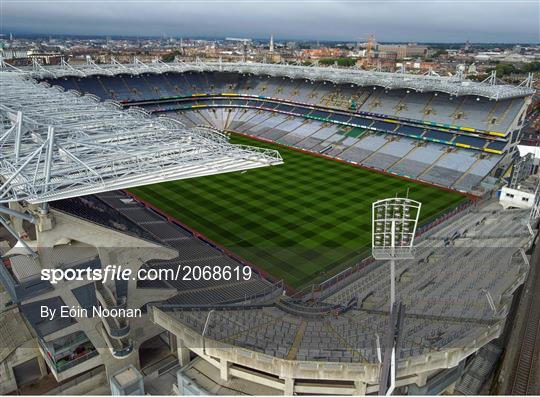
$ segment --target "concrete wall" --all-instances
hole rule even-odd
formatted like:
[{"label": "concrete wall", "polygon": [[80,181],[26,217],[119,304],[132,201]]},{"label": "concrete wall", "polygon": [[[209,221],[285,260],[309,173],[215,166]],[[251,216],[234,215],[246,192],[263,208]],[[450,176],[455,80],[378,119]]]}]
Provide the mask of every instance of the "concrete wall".
[{"label": "concrete wall", "polygon": [[40,366],[41,374],[43,376],[47,375],[46,369],[46,365],[38,347],[37,341],[34,339],[28,341],[18,348],[10,355],[6,359],[0,363],[0,396],[17,390],[18,386],[14,374],[14,368],[30,360],[37,359]]},{"label": "concrete wall", "polygon": [[[353,363],[302,361],[293,361],[274,357],[247,349],[229,345],[206,338],[182,324],[167,313],[156,308],[152,308],[154,322],[176,335],[180,365],[185,366],[189,358],[188,351],[193,352],[219,369],[221,380],[228,380],[230,376],[247,380],[281,390],[287,395],[297,392],[307,393],[350,394],[362,394],[376,392],[378,388],[379,372],[379,364],[367,363]],[[463,360],[488,342],[499,336],[504,322],[489,327],[472,341],[462,341],[461,345],[467,347],[442,350],[398,361],[396,387],[414,384],[422,387],[430,374],[437,370],[455,367]],[[314,384],[313,380],[327,380],[336,381],[335,385]],[[269,375],[267,376],[256,371],[260,371]],[[256,370],[250,371],[244,367]],[[340,386],[339,381],[343,382]]]}]

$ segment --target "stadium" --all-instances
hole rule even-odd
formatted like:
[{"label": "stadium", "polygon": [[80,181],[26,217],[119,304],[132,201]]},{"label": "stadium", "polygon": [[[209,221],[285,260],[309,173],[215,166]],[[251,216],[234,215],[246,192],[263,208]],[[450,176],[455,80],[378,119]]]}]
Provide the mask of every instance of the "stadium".
[{"label": "stadium", "polygon": [[[350,252],[369,248],[371,236],[368,214],[371,200],[404,193],[411,187],[411,196],[425,202],[423,215],[426,219],[435,216],[459,201],[459,196],[428,188],[426,184],[405,184],[400,180],[295,153],[287,148],[294,148],[359,165],[363,167],[463,192],[481,191],[480,182],[489,175],[500,175],[509,161],[502,155],[504,147],[512,154],[511,138],[506,133],[524,105],[514,98],[507,98],[494,104],[489,98],[465,97],[457,100],[445,93],[411,93],[411,87],[386,90],[382,87],[335,83],[317,79],[290,79],[299,70],[269,71],[261,77],[255,66],[240,75],[225,71],[189,71],[179,74],[141,74],[110,79],[102,74],[81,79],[76,77],[47,80],[51,84],[96,95],[100,98],[117,100],[125,107],[141,107],[152,114],[173,116],[188,126],[205,126],[242,135],[233,137],[233,142],[261,145],[243,137],[247,136],[282,145],[262,145],[277,150],[288,158],[282,169],[262,171],[239,178],[229,176],[194,181],[190,184],[166,185],[157,189],[168,189],[155,193],[155,186],[134,190],[134,194],[181,220],[232,251],[240,251],[242,257],[263,264],[262,268],[296,286],[306,283],[321,268],[346,267],[359,258]],[[356,197],[355,178],[369,178],[366,188]],[[234,235],[216,226],[225,222],[238,222]],[[302,270],[293,275],[285,273],[291,263],[302,263]],[[243,182],[243,195],[225,188]],[[286,212],[290,217],[284,224],[275,218]],[[319,221],[309,214],[301,208],[314,208]],[[163,203],[163,197],[172,198],[174,205]],[[305,178],[317,174],[317,181]],[[312,261],[314,269],[304,269]],[[334,210],[345,206],[340,214]],[[266,247],[262,251],[250,247]],[[283,250],[294,246],[293,252]],[[329,217],[324,222],[320,214]]]},{"label": "stadium", "polygon": [[[391,387],[401,394],[477,393],[503,352],[502,341],[512,324],[507,321],[527,276],[536,223],[537,194],[524,206],[499,206],[496,193],[514,165],[521,162],[516,145],[533,91],[529,81],[513,86],[448,77],[281,64],[206,62],[145,63],[135,60],[132,64],[40,65],[18,69],[5,64],[2,73],[0,196],[2,220],[0,279],[6,292],[5,302],[19,309],[2,315],[2,338],[10,341],[2,357],[0,392],[7,393],[36,378],[50,377],[54,392],[81,394],[91,390],[132,392],[143,384],[149,394],[378,394],[389,370],[389,330],[399,329],[395,372]],[[396,299],[404,305],[399,319],[387,308],[390,282],[388,261],[372,258],[372,202],[393,196],[422,202],[414,257],[396,262]],[[251,268],[249,280],[116,280],[108,283],[68,281],[52,284],[39,278],[41,268],[92,269],[119,264],[135,269],[173,269],[203,266],[233,269]],[[141,318],[39,318],[39,307],[58,308],[65,306],[142,309]],[[516,173],[522,183],[531,173]]]}]

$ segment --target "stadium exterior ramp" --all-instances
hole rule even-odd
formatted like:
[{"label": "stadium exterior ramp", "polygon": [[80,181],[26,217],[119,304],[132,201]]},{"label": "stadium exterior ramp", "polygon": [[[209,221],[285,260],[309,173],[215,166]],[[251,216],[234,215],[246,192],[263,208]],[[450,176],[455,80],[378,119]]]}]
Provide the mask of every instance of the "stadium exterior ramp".
[{"label": "stadium exterior ramp", "polygon": [[99,103],[98,99],[90,95],[82,96],[75,92],[67,92],[38,83],[17,72],[0,72],[1,95],[0,114],[3,129],[0,133],[0,203],[24,201],[34,204],[159,182],[230,172],[280,164],[282,160],[277,151],[229,144],[226,137],[204,128],[186,128],[181,122],[166,118],[149,119],[144,111],[136,109],[124,112],[113,102]]}]

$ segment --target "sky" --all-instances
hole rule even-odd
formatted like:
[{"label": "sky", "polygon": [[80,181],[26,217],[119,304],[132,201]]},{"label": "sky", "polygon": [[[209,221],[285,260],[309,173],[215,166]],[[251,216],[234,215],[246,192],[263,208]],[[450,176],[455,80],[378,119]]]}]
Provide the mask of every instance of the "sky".
[{"label": "sky", "polygon": [[179,37],[227,37],[268,38],[272,33],[275,40],[314,40],[365,41],[370,32],[375,34],[377,41],[424,42],[461,42],[540,43],[540,0],[534,0],[343,0],[298,0],[294,1],[276,0],[145,0],[0,0],[0,30],[3,34],[18,33],[90,35],[166,36]]}]

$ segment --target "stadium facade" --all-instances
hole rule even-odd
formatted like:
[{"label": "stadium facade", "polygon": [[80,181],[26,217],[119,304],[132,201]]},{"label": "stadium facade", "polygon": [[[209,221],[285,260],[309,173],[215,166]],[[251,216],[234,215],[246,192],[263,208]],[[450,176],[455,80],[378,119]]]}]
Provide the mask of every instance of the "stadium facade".
[{"label": "stadium facade", "polygon": [[[131,64],[42,67],[1,73],[3,130],[1,135],[0,192],[4,227],[14,235],[2,235],[0,277],[4,289],[2,318],[1,392],[11,392],[43,377],[55,378],[55,392],[83,393],[108,387],[108,381],[124,368],[145,368],[152,375],[146,385],[158,392],[241,394],[360,394],[377,393],[389,319],[387,304],[388,279],[385,262],[367,261],[306,294],[291,297],[284,293],[284,286],[258,273],[248,281],[141,281],[95,283],[86,281],[46,282],[39,277],[42,268],[83,269],[123,264],[134,270],[142,268],[164,269],[200,265],[244,267],[242,259],[213,245],[172,218],[119,190],[162,180],[171,180],[281,164],[281,157],[275,152],[231,145],[220,131],[233,131],[446,188],[485,196],[451,213],[420,237],[416,258],[398,263],[397,298],[407,306],[398,354],[397,387],[405,394],[432,394],[456,388],[473,388],[475,379],[468,369],[498,345],[494,341],[503,334],[514,295],[526,278],[534,223],[528,210],[502,209],[489,198],[489,192],[512,163],[531,88],[472,82],[454,78],[282,65],[207,63],[144,64],[137,61]],[[44,322],[39,307],[57,308],[63,306],[144,309],[141,318],[56,318]],[[151,355],[158,365],[143,365]]]}]

